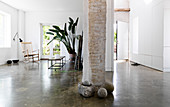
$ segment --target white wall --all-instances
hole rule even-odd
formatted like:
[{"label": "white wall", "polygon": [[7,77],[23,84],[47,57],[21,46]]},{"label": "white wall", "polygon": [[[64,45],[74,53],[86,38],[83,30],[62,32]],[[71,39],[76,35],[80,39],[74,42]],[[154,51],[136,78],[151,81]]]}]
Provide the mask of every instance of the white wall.
[{"label": "white wall", "polygon": [[165,0],[164,3],[164,47],[163,45],[164,53],[163,51],[164,57],[163,56],[164,59],[163,66],[164,72],[170,72],[170,29],[169,31],[170,27],[170,1],[169,0]]},{"label": "white wall", "polygon": [[[81,34],[82,30],[82,23],[83,17],[82,19],[83,12],[79,11],[81,12],[74,12],[68,11],[64,12],[56,11],[47,11],[45,12],[26,12],[25,15],[25,41],[31,41],[33,44],[33,48],[36,49],[40,49],[41,45],[40,46],[41,42],[41,38],[42,40],[40,33],[40,24],[50,24],[61,25],[61,26],[68,22],[68,18],[71,17],[75,19],[78,17],[80,17],[78,29],[78,34]],[[67,58],[67,59],[69,58],[68,53],[63,45],[61,45],[61,55],[65,55]]]},{"label": "white wall", "polygon": [[131,0],[130,3],[130,10],[131,8],[130,15],[130,60],[159,70],[163,70],[163,25],[163,17],[164,13],[163,8],[163,0]]},{"label": "white wall", "polygon": [[18,29],[18,10],[5,4],[1,2],[0,3],[0,10],[5,12],[11,15],[11,48],[0,48],[0,64],[5,64],[8,59],[13,59],[17,58],[17,41],[14,42],[12,39],[13,39],[13,37],[16,33]]},{"label": "white wall", "polygon": [[114,8],[129,8],[129,1],[131,0],[114,0]]},{"label": "white wall", "polygon": [[[19,10],[18,13],[18,34],[19,38],[22,38],[20,39],[25,40],[25,12],[21,10]],[[18,51],[17,55],[21,62],[22,60],[23,62],[24,58],[23,53],[22,52],[21,45],[18,40],[17,44],[18,42]]]},{"label": "white wall", "polygon": [[[116,21],[120,21],[129,23],[129,12],[115,12],[114,15],[114,24]],[[129,0],[114,0],[114,8],[116,9],[125,8],[129,8]]]}]

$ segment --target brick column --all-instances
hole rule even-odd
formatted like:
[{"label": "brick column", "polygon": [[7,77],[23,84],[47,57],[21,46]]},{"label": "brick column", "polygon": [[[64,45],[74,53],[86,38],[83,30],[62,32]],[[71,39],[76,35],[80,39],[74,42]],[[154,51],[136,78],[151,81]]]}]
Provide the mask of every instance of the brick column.
[{"label": "brick column", "polygon": [[99,85],[99,86],[105,83],[105,56],[106,32],[106,0],[87,0],[89,1],[88,14],[88,18],[89,26],[88,39],[89,57],[89,65],[91,69],[92,75],[92,83],[95,85]]},{"label": "brick column", "polygon": [[[96,90],[99,97],[104,98],[106,97],[108,92],[112,93],[114,89],[112,82],[113,79],[110,80],[112,81],[108,81],[108,78],[105,82],[105,66],[106,70],[111,71],[112,71],[113,67],[112,68],[113,64],[112,60],[113,56],[112,49],[113,43],[112,39],[113,39],[113,23],[112,17],[113,19],[112,13],[113,5],[113,1],[111,0],[84,0],[84,27],[83,27],[84,32],[83,51],[84,52],[83,57],[83,75],[82,82],[78,84],[78,90],[81,95],[85,97],[90,97],[94,95]],[[107,65],[106,67],[105,64],[106,61]],[[107,45],[106,42],[106,37],[107,39]],[[106,34],[106,30],[107,28],[107,32]],[[113,77],[112,75],[111,78]]]}]

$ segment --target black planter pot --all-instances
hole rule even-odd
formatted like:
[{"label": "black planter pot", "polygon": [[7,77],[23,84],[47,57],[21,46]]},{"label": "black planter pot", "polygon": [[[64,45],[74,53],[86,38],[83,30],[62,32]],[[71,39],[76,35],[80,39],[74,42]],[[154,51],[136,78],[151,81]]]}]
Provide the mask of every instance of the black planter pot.
[{"label": "black planter pot", "polygon": [[70,54],[70,61],[73,61],[74,62],[76,58],[76,54]]},{"label": "black planter pot", "polygon": [[9,60],[8,59],[7,64],[12,64],[12,62],[13,61]]},{"label": "black planter pot", "polygon": [[18,60],[13,60],[12,59],[13,63],[18,63],[20,61]]}]

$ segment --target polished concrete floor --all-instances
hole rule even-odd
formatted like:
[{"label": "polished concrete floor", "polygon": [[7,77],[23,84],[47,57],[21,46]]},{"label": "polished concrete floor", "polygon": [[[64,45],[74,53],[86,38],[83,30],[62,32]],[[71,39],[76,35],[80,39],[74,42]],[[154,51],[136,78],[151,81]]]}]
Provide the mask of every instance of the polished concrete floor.
[{"label": "polished concrete floor", "polygon": [[[0,107],[170,107],[170,73],[164,73],[142,66],[132,66],[127,62],[115,64],[115,70],[114,74],[113,83],[115,87],[115,91],[105,99],[100,99],[95,96],[91,98],[84,98],[78,94],[77,89],[77,84],[81,81],[82,73],[78,71],[74,71],[72,65],[68,63],[63,69],[62,71],[54,70],[48,70],[47,61],[42,61],[38,63],[21,63],[14,65],[6,65],[0,66]],[[107,80],[108,79],[112,78],[112,73],[107,71],[106,76]]]}]

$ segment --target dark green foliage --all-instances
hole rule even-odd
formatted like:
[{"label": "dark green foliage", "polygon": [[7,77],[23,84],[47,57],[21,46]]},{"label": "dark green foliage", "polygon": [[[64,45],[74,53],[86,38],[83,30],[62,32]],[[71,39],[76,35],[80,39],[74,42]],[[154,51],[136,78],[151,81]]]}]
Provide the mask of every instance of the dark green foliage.
[{"label": "dark green foliage", "polygon": [[67,24],[65,23],[64,31],[66,36],[68,36],[67,28]]},{"label": "dark green foliage", "polygon": [[[69,25],[67,29],[67,25],[65,22],[64,29],[62,29],[58,26],[55,26],[54,24],[53,29],[49,29],[49,32],[46,33],[54,36],[52,40],[47,44],[49,44],[54,40],[56,39],[61,41],[62,42],[63,42],[66,47],[69,54],[76,54],[75,49],[75,44],[76,34],[75,36],[77,26],[78,24],[79,19],[78,17],[74,23],[74,21],[70,16],[69,19],[69,23],[68,21]],[[69,33],[67,32],[69,31]],[[67,30],[68,28],[68,31]]]},{"label": "dark green foliage", "polygon": [[60,30],[59,26],[54,26],[56,25],[52,26],[57,30],[60,31]]},{"label": "dark green foliage", "polygon": [[77,26],[79,19],[80,18],[77,18],[75,24]]},{"label": "dark green foliage", "polygon": [[74,23],[74,21],[70,16],[69,18],[70,22],[73,23]]},{"label": "dark green foliage", "polygon": [[75,30],[76,24],[73,24],[72,29],[72,33],[75,34]]},{"label": "dark green foliage", "polygon": [[54,33],[50,32],[46,32],[46,34],[54,35]]}]

